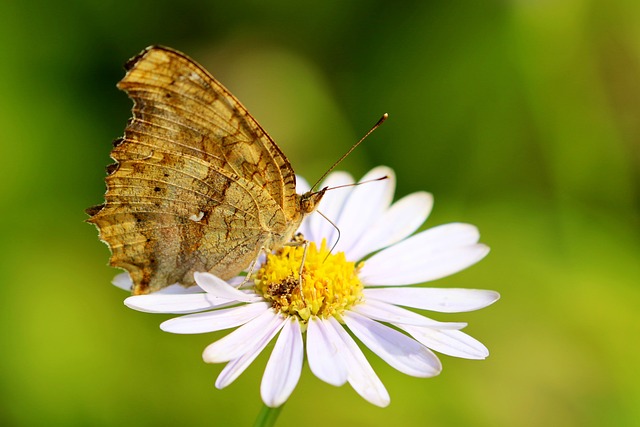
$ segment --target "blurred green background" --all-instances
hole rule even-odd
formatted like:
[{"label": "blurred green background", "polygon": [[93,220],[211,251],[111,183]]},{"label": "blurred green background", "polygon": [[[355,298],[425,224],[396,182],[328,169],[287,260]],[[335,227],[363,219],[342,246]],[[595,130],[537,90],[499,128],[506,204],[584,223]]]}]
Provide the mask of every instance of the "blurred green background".
[{"label": "blurred green background", "polygon": [[391,118],[340,167],[358,176],[379,163],[395,168],[398,178],[397,197],[419,190],[433,191],[437,204],[427,226],[456,221],[476,223],[492,252],[486,260],[463,273],[435,282],[434,286],[496,289],[503,295],[496,305],[478,312],[433,317],[470,322],[467,331],[488,345],[492,356],[481,362],[442,357],[444,369],[439,377],[426,380],[404,376],[369,354],[393,401],[383,410],[366,403],[347,386],[336,389],[317,380],[306,367],[299,385],[283,412],[278,425],[335,426],[640,426],[640,319],[640,2],[633,0],[524,0],[435,2],[333,1],[304,5],[294,1],[257,2],[149,1],[3,1],[0,6],[0,278],[0,426],[158,426],[251,425],[260,408],[259,384],[266,360],[265,354],[228,389],[217,391],[212,384],[223,365],[206,365],[200,360],[203,347],[223,334],[177,336],[161,332],[157,325],[168,316],[137,313],[122,306],[124,293],[109,284],[116,271],[107,266],[108,252],[93,226],[84,223],[84,208],[103,201],[105,171],[112,139],[122,135],[132,102],[114,86],[124,73],[121,64],[148,45],[159,43],[178,48],[199,61],[241,99],[287,154],[298,173],[314,180],[386,111]]}]

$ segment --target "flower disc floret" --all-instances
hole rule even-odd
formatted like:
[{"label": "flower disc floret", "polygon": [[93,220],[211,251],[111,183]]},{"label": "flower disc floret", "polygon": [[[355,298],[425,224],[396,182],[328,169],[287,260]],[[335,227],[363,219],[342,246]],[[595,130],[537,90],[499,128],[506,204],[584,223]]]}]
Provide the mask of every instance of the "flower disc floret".
[{"label": "flower disc floret", "polygon": [[327,318],[333,316],[339,317],[342,312],[348,309],[362,299],[363,286],[358,277],[358,272],[362,265],[347,261],[344,252],[331,253],[324,239],[319,249],[314,241],[305,246],[286,246],[274,253],[267,255],[267,259],[255,276],[256,291],[261,294],[278,311],[286,315],[296,316],[305,323],[312,316]]}]

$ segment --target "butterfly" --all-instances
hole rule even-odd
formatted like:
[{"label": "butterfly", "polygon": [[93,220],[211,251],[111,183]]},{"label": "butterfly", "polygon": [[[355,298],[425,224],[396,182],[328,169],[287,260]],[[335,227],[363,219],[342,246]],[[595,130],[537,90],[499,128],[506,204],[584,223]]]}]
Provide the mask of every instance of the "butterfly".
[{"label": "butterfly", "polygon": [[172,284],[194,285],[193,273],[207,271],[225,280],[236,276],[250,265],[262,251],[273,251],[290,242],[305,216],[314,211],[327,189],[297,195],[295,173],[283,152],[238,100],[201,66],[181,52],[163,46],[150,46],[126,63],[126,76],[116,85],[134,101],[133,116],[126,127],[124,137],[115,140],[110,156],[116,162],[107,168],[105,203],[88,209],[89,221],[97,226],[100,238],[111,250],[110,265],[128,271],[133,283],[132,294],[150,294]]}]

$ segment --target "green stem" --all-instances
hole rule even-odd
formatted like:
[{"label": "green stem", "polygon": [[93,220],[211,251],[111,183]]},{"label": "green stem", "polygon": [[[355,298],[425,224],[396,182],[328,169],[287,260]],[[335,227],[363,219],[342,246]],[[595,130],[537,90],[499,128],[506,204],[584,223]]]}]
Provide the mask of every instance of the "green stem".
[{"label": "green stem", "polygon": [[281,411],[284,405],[284,404],[276,408],[271,408],[264,404],[254,424],[254,427],[270,427],[274,426]]}]

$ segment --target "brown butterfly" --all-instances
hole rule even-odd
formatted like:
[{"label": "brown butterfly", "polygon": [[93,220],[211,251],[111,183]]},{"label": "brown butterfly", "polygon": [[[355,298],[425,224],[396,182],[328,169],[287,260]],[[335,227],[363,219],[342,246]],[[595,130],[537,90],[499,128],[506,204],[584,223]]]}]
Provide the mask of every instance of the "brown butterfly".
[{"label": "brown butterfly", "polygon": [[174,283],[190,286],[194,284],[193,272],[206,271],[225,279],[233,277],[249,266],[261,251],[276,250],[291,240],[304,216],[312,212],[323,197],[326,189],[301,195],[296,193],[296,176],[285,155],[239,101],[201,66],[184,54],[166,47],[150,46],[126,64],[127,73],[117,86],[133,100],[133,116],[126,127],[124,137],[115,141],[111,156],[116,163],[107,167],[105,204],[87,209],[89,221],[97,226],[101,238],[111,249],[110,265],[129,271],[133,284],[133,294],[144,294],[156,291]]}]

